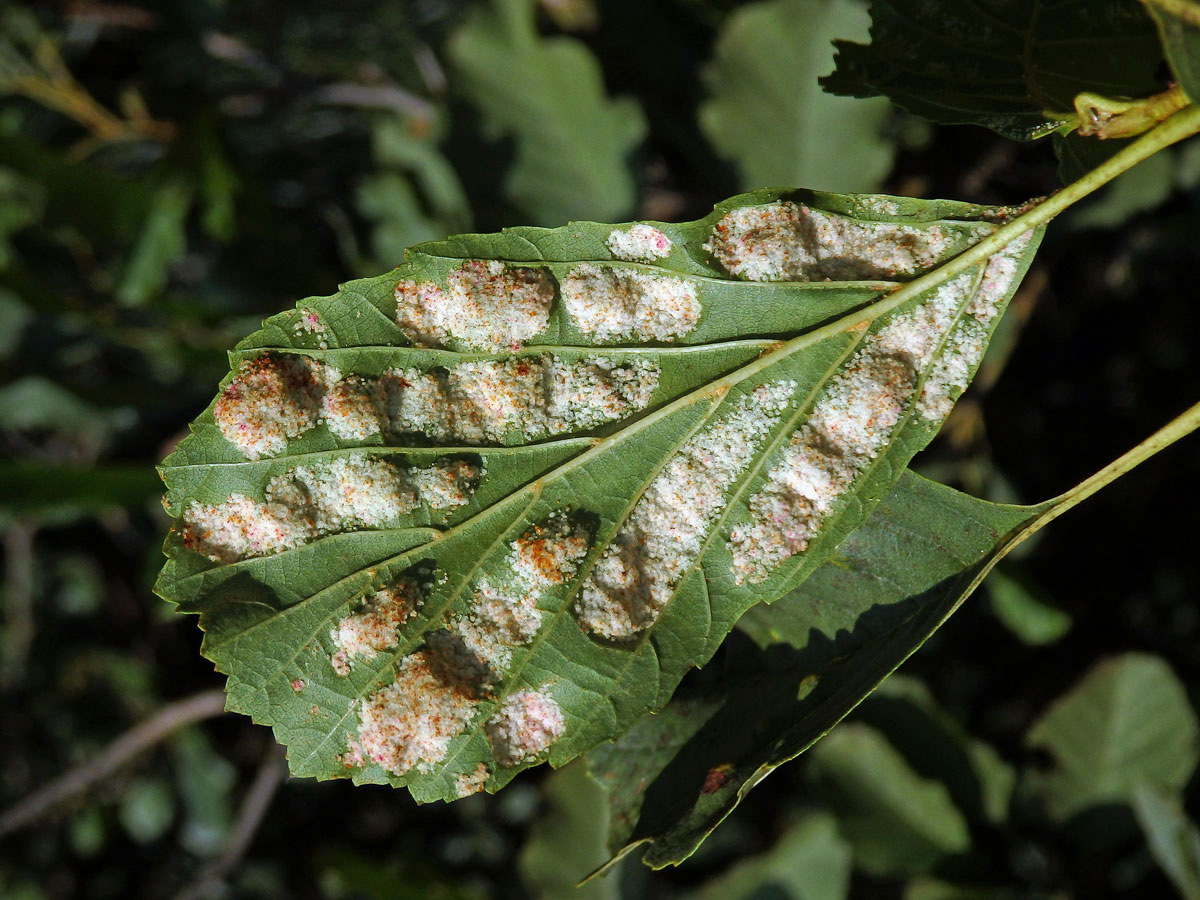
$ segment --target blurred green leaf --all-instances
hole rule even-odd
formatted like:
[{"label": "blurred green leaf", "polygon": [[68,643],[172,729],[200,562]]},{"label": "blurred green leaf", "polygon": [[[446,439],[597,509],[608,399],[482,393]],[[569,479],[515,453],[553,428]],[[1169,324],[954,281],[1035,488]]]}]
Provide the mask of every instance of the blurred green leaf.
[{"label": "blurred green leaf", "polygon": [[518,867],[525,886],[535,900],[618,900],[620,893],[616,873],[593,879],[578,887],[578,882],[608,859],[606,840],[608,825],[605,791],[592,780],[583,764],[573,763],[550,776],[544,783],[545,802],[541,812],[534,821],[518,858]]},{"label": "blurred green leaf", "polygon": [[1186,784],[1200,759],[1200,728],[1184,687],[1163,659],[1135,652],[1103,661],[1091,669],[1083,679],[1062,696],[1030,727],[1025,740],[1032,747],[1043,748],[1054,757],[1055,768],[1033,776],[1034,787],[1055,820],[1064,821],[1101,805],[1129,802],[1140,783],[1177,791]]},{"label": "blurred green leaf", "polygon": [[405,250],[413,245],[433,239],[445,233],[440,222],[427,216],[406,175],[395,172],[387,172],[368,176],[356,190],[356,205],[360,213],[373,223],[371,246],[373,261],[363,265],[394,266],[403,261]]},{"label": "blurred green leaf", "polygon": [[1200,3],[1195,0],[1142,0],[1157,25],[1168,62],[1177,81],[1192,102],[1200,102]]},{"label": "blurred green leaf", "polygon": [[161,492],[161,483],[145,464],[111,464],[86,468],[0,461],[0,516],[31,516],[44,523],[63,523],[118,507],[140,507]]},{"label": "blurred green leaf", "polygon": [[893,153],[891,142],[882,136],[883,124],[889,116],[889,104],[881,99],[857,101],[833,96],[821,90],[817,78],[828,70],[833,55],[829,45],[833,38],[865,36],[868,17],[859,0],[771,0],[738,8],[725,21],[716,46],[715,56],[705,75],[710,97],[698,111],[703,132],[721,155],[736,163],[743,189],[769,185],[818,185],[827,190],[860,191],[876,189],[891,168]]},{"label": "blurred green leaf", "polygon": [[840,835],[835,817],[825,813],[808,813],[789,827],[768,851],[737,862],[730,870],[710,880],[701,888],[688,896],[690,900],[846,900],[849,896],[852,863],[851,848]]},{"label": "blurred green leaf", "polygon": [[941,124],[981,124],[1013,140],[1028,140],[1047,135],[1073,120],[1073,98],[1083,90],[1116,96],[1145,96],[1163,89],[1154,76],[1163,56],[1152,23],[1136,0],[1065,0],[1050,5],[1040,0],[872,0],[871,44],[838,41],[837,70],[821,81],[834,94],[858,97],[886,96],[898,105]]},{"label": "blurred green leaf", "polygon": [[12,248],[9,238],[41,219],[44,203],[44,196],[40,185],[9,168],[0,166],[0,271],[12,262]]},{"label": "blurred green leaf", "polygon": [[232,163],[226,156],[215,134],[207,129],[202,133],[198,150],[200,154],[199,192],[202,203],[201,224],[206,234],[217,241],[229,241],[236,235],[236,200],[242,181]]},{"label": "blurred green leaf", "polygon": [[21,301],[16,293],[0,286],[0,360],[7,359],[19,347],[25,328],[33,318],[33,314],[25,303]]},{"label": "blurred green leaf", "polygon": [[897,673],[884,682],[856,711],[854,718],[880,731],[919,775],[945,784],[955,804],[969,820],[998,824],[1006,820],[1016,780],[1016,773],[991,746],[970,736],[959,722],[942,708],[924,683]]},{"label": "blurred green leaf", "polygon": [[411,173],[428,204],[431,212],[442,226],[442,234],[466,231],[471,228],[472,214],[469,202],[457,173],[436,145],[442,130],[440,125],[424,123],[418,127],[417,123],[394,116],[386,116],[377,121],[372,133],[372,144],[374,157],[380,166],[399,169]]},{"label": "blurred green leaf", "polygon": [[993,613],[1008,629],[1024,643],[1031,646],[1042,646],[1054,643],[1066,635],[1072,627],[1072,619],[1066,612],[1039,598],[1030,587],[1003,568],[997,568],[990,573],[986,583]]},{"label": "blurred green leaf", "polygon": [[947,857],[966,852],[970,847],[970,837],[965,819],[954,805],[944,785],[919,777],[879,732],[861,723],[848,723],[835,730],[810,751],[810,774],[827,799],[827,804],[839,820],[842,835],[852,844],[856,867],[875,876],[899,876],[929,872]]},{"label": "blurred green leaf", "polygon": [[1147,785],[1139,785],[1133,793],[1133,809],[1151,852],[1158,864],[1168,876],[1184,900],[1200,900],[1200,831],[1185,813],[1180,795]]},{"label": "blurred green leaf", "polygon": [[132,256],[114,294],[124,305],[135,306],[144,304],[159,294],[166,285],[171,266],[185,254],[187,249],[186,220],[192,205],[194,190],[182,180],[171,179],[157,189]]},{"label": "blurred green leaf", "polygon": [[1067,225],[1077,228],[1114,228],[1122,226],[1134,215],[1155,210],[1171,196],[1175,188],[1175,154],[1169,150],[1157,154],[1121,176],[1074,209],[1065,217]]},{"label": "blurred green leaf", "polygon": [[103,849],[107,836],[107,828],[103,814],[99,808],[95,805],[86,807],[73,815],[68,822],[67,831],[67,839],[75,853],[85,858],[93,857]]},{"label": "blurred green leaf", "polygon": [[236,768],[217,753],[205,732],[194,727],[176,732],[169,743],[169,749],[173,758],[178,790],[184,804],[184,815],[178,841],[183,848],[198,856],[213,856],[222,850],[227,843],[234,816],[232,792],[237,782]]},{"label": "blurred green leaf", "polygon": [[322,900],[483,900],[485,894],[482,889],[459,883],[422,865],[403,865],[392,862],[380,862],[360,854],[349,852],[338,852],[325,855],[319,864],[319,882]]},{"label": "blurred green leaf", "polygon": [[417,123],[392,114],[377,119],[372,132],[373,155],[380,169],[362,181],[356,193],[356,204],[361,214],[373,222],[371,249],[374,262],[363,262],[364,269],[400,265],[408,248],[451,232],[469,230],[472,218],[469,202],[455,171],[436,145],[439,129],[427,123]]},{"label": "blurred green leaf", "polygon": [[160,839],[171,826],[175,815],[175,799],[166,781],[156,776],[144,776],[131,782],[125,790],[118,806],[118,819],[129,835],[138,843],[147,844]]},{"label": "blurred green leaf", "polygon": [[646,131],[640,107],[630,98],[608,99],[598,61],[582,43],[567,37],[541,38],[535,29],[533,0],[494,0],[479,9],[451,36],[446,49],[458,75],[458,86],[476,105],[484,119],[499,134],[511,136],[516,144],[516,159],[504,179],[507,194],[532,224],[558,225],[574,219],[613,221],[626,217],[635,209],[635,181],[629,158]]}]

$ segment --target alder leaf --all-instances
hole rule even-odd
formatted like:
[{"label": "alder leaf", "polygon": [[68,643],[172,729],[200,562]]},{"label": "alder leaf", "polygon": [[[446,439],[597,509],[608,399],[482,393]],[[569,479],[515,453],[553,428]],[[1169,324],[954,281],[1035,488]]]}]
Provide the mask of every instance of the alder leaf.
[{"label": "alder leaf", "polygon": [[173,528],[158,590],[206,630],[203,651],[228,678],[229,707],[274,727],[296,775],[404,785],[422,802],[500,788],[524,767],[547,760],[556,766],[623,732],[645,712],[663,707],[686,671],[707,661],[746,610],[784,595],[822,565],[901,476],[910,458],[931,439],[974,371],[999,316],[1030,262],[1041,233],[1025,231],[993,253],[948,262],[995,230],[1009,210],[889,197],[764,191],[735,197],[698,222],[510,229],[502,234],[461,236],[410,250],[403,267],[277,315],[237,347],[217,397],[162,467]]},{"label": "alder leaf", "polygon": [[940,124],[981,124],[1013,140],[1028,140],[1048,135],[1073,120],[1073,98],[1080,92],[1091,91],[1112,96],[1146,96],[1163,88],[1154,78],[1162,55],[1152,22],[1136,0],[972,0],[871,0],[871,44],[837,41],[836,71],[821,81],[831,93],[857,97],[886,96],[899,106]]}]

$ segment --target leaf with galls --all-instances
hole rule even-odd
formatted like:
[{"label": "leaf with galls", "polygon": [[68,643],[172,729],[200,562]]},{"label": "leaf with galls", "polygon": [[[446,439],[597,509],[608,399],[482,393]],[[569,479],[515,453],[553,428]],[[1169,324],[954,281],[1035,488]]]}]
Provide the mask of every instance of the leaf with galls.
[{"label": "leaf with galls", "polygon": [[173,526],[158,590],[206,630],[203,652],[228,676],[229,707],[273,726],[296,775],[407,785],[418,800],[447,799],[501,787],[523,768],[545,761],[560,764],[626,731],[641,714],[663,707],[687,669],[707,661],[744,611],[794,589],[863,521],[937,429],[971,379],[999,317],[1033,257],[1040,234],[1027,232],[973,267],[941,274],[943,265],[995,231],[1007,212],[959,203],[762,190],[734,198],[698,222],[520,228],[493,235],[466,235],[413,248],[400,268],[273,317],[236,348],[217,397],[162,467]]}]

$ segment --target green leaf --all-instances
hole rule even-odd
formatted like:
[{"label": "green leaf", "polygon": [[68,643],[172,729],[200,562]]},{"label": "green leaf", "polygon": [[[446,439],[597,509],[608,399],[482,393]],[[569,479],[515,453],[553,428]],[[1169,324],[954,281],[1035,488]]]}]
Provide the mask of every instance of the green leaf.
[{"label": "green leaf", "polygon": [[478,10],[448,41],[447,51],[458,77],[456,84],[478,108],[485,121],[498,134],[514,138],[517,156],[505,179],[506,193],[527,217],[538,224],[559,224],[584,214],[609,219],[629,215],[635,204],[635,182],[628,158],[645,133],[645,122],[639,107],[629,98],[610,100],[606,95],[598,61],[581,42],[567,37],[542,38],[536,32],[533,0],[496,0]]},{"label": "green leaf", "polygon": [[944,785],[919,777],[879,732],[861,723],[849,723],[836,730],[814,748],[809,770],[839,820],[841,832],[852,845],[856,867],[875,876],[900,876],[929,872],[945,858],[965,852],[971,846],[966,821],[954,805]]},{"label": "green leaf", "polygon": [[1031,726],[1026,738],[1028,745],[1047,750],[1054,758],[1055,767],[1034,779],[1034,786],[1052,816],[1061,822],[1107,804],[1129,802],[1140,783],[1178,791],[1186,784],[1200,759],[1200,729],[1183,685],[1161,658],[1132,652],[1097,664],[1078,684],[1060,698]]},{"label": "green leaf", "polygon": [[[521,769],[547,759],[557,766],[624,731],[645,712],[663,706],[686,671],[707,661],[746,609],[781,596],[822,565],[899,478],[911,456],[930,440],[973,371],[1041,236],[1014,225],[1012,245],[945,262],[995,230],[998,211],[945,202],[766,190],[735,198],[698,223],[615,226],[579,222],[558,230],[519,228],[496,235],[467,235],[412,250],[402,268],[275,316],[239,345],[217,398],[163,466],[167,509],[176,520],[158,590],[185,611],[201,614],[205,653],[228,677],[229,706],[275,728],[296,775],[407,785],[418,800],[450,799],[478,788],[499,789]],[[899,659],[847,673],[854,692],[865,671],[868,691]]]},{"label": "green leaf", "polygon": [[536,900],[620,900],[619,884],[615,877],[594,879],[583,885],[577,884],[589,872],[607,859],[606,846],[607,822],[605,793],[589,776],[585,766],[577,763],[558,771],[546,781],[545,798],[546,808],[532,823],[529,836],[519,855],[518,864],[524,885]]},{"label": "green leaf", "polygon": [[1016,773],[990,745],[970,737],[955,718],[942,709],[926,686],[915,679],[898,674],[886,680],[856,711],[855,718],[881,732],[919,776],[943,782],[956,806],[971,821],[998,824],[1006,819],[1016,780]]},{"label": "green leaf", "polygon": [[822,92],[817,80],[832,60],[831,41],[836,37],[865,35],[867,18],[863,6],[854,0],[772,0],[745,6],[732,13],[724,23],[706,79],[710,96],[699,112],[701,128],[720,154],[736,163],[742,186],[820,183],[833,190],[858,191],[875,189],[891,169],[893,147],[881,134],[890,109],[884,100],[852,101]]},{"label": "green leaf", "polygon": [[23,177],[15,171],[6,167],[0,167],[0,270],[6,269],[13,261],[13,250],[10,240],[12,236],[41,219],[44,202],[42,190],[36,182]]},{"label": "green leaf", "polygon": [[1085,90],[1113,96],[1145,96],[1162,89],[1154,77],[1162,56],[1152,23],[1135,0],[1066,0],[1050,4],[1041,0],[978,0],[968,3],[945,0],[871,0],[871,43],[867,45],[838,41],[837,69],[821,83],[834,94],[862,97],[885,96],[905,109],[941,124],[981,124],[1015,141],[1043,137],[1074,120],[1073,98]]},{"label": "green leaf", "polygon": [[[797,589],[770,607],[756,606],[739,621],[739,631],[751,636],[759,647],[730,668],[733,675],[695,696],[679,696],[656,716],[646,717],[612,745],[598,747],[587,755],[595,775],[611,792],[614,852],[647,843],[644,861],[655,868],[685,860],[758,782],[819,740],[936,630],[976,586],[987,571],[1051,506],[1019,507],[985,502],[907,472],[864,525],[844,541],[832,558]],[[988,817],[996,812],[1002,787],[990,785],[974,802]]]},{"label": "green leaf", "polygon": [[836,820],[828,814],[808,813],[787,829],[771,849],[764,853],[739,862],[727,872],[707,882],[703,888],[692,895],[691,900],[756,900],[770,898],[785,900],[846,900],[849,896],[852,863],[850,847],[839,834]]},{"label": "green leaf", "polygon": [[1005,626],[1024,643],[1031,646],[1039,646],[1052,644],[1059,640],[1071,629],[1072,623],[1071,617],[1061,609],[1038,596],[1033,588],[1001,568],[993,571],[986,582],[991,601],[992,611]]},{"label": "green leaf", "polygon": [[1200,3],[1195,0],[1142,0],[1157,26],[1169,64],[1177,82],[1192,102],[1200,102]]},{"label": "green leaf", "polygon": [[1178,795],[1142,784],[1134,791],[1133,808],[1152,854],[1184,900],[1200,900],[1200,829],[1188,818]]},{"label": "green leaf", "polygon": [[171,180],[156,190],[144,225],[131,259],[115,292],[117,298],[123,305],[134,306],[146,303],[159,293],[166,285],[171,266],[185,254],[187,248],[186,219],[193,203],[193,189],[182,181]]}]

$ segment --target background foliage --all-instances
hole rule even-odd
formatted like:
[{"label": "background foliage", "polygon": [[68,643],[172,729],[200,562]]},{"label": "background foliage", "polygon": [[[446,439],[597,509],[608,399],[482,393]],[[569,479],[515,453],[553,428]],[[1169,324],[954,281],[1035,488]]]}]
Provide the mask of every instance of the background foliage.
[{"label": "background foliage", "polygon": [[[405,246],[454,231],[592,218],[699,218],[720,198],[766,182],[1011,204],[1056,188],[1058,163],[1048,143],[1018,144],[972,126],[932,126],[885,103],[820,94],[814,78],[833,69],[832,37],[866,41],[867,13],[855,0],[728,2],[358,0],[290,5],[172,0],[150,4],[7,4],[0,12],[0,505],[5,566],[0,631],[0,805],[82,761],[162,704],[221,683],[198,654],[199,632],[150,594],[165,524],[153,469],[228,369],[224,350],[284,304],[395,264]],[[500,795],[420,808],[392,789],[297,781],[269,791],[278,762],[266,730],[229,716],[186,728],[47,821],[0,840],[0,897],[220,897],[648,897],[935,898],[1200,896],[1195,806],[1200,564],[1193,548],[1200,465],[1186,442],[1101,493],[1022,549],[895,678],[809,755],[773,774],[682,869],[654,872],[629,862],[575,894],[570,884],[607,858],[608,798],[578,767],[528,773]],[[917,469],[988,500],[1036,502],[1072,485],[1197,399],[1190,352],[1200,317],[1194,298],[1200,201],[1200,147],[1194,142],[1157,156],[1054,225],[976,384]],[[216,872],[247,797],[273,801],[242,863]],[[750,623],[686,686],[693,703],[754,644]]]}]

